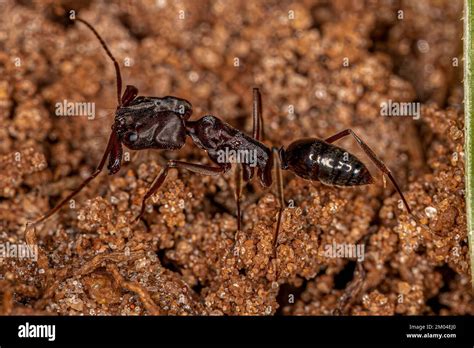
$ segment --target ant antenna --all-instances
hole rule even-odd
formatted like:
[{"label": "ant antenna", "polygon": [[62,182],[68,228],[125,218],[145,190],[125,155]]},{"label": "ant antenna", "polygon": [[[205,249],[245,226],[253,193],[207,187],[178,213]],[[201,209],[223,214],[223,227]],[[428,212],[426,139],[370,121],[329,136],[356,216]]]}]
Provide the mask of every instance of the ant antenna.
[{"label": "ant antenna", "polygon": [[106,53],[110,58],[113,62],[115,69],[116,75],[117,91],[117,95],[118,105],[121,105],[121,99],[122,81],[120,69],[119,65],[117,61],[112,54],[105,42],[99,34],[90,23],[83,19],[76,16],[75,20],[79,21],[85,24],[94,34],[100,42]]}]

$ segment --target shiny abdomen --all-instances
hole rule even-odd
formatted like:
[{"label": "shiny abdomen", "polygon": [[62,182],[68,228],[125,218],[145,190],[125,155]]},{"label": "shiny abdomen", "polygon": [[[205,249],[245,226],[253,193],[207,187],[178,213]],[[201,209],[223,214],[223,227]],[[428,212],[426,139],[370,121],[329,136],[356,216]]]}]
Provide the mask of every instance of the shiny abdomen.
[{"label": "shiny abdomen", "polygon": [[287,149],[281,153],[283,169],[290,170],[302,178],[321,182],[328,185],[341,186],[352,186],[369,184],[373,182],[372,177],[366,167],[358,158],[341,148],[319,139],[310,138],[296,141],[290,144]]}]

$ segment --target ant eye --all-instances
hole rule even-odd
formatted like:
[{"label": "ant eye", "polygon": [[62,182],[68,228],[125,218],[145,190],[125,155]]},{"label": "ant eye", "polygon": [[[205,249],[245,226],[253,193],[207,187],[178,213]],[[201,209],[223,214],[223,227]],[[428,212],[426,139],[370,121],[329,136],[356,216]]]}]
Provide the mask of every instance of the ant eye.
[{"label": "ant eye", "polygon": [[128,142],[132,143],[138,140],[138,134],[136,132],[132,132],[127,135]]}]

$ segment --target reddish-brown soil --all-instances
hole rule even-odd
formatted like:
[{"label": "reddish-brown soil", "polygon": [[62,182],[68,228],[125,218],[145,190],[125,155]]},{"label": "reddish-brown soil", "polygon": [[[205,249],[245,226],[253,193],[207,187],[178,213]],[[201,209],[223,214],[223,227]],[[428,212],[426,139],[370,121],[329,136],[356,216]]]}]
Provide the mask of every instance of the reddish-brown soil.
[{"label": "reddish-brown soil", "polygon": [[[284,172],[284,194],[288,202],[275,259],[271,245],[278,206],[274,189],[262,191],[256,179],[245,188],[243,230],[237,235],[236,252],[232,250],[236,228],[233,173],[217,178],[172,171],[163,188],[150,199],[143,221],[134,224],[143,195],[167,159],[177,158],[209,164],[206,154],[189,143],[179,152],[129,151],[130,161],[114,176],[101,175],[70,204],[37,228],[25,229],[25,224],[44,214],[91,173],[100,160],[113,119],[115,104],[114,68],[91,33],[82,25],[69,23],[63,13],[71,4],[52,0],[33,5],[20,1],[0,2],[0,243],[27,243],[39,246],[39,260],[0,258],[0,314],[127,315],[163,314],[174,315],[315,315],[474,314],[470,280],[464,196],[463,121],[461,71],[462,1],[370,1],[362,7],[358,1],[156,1],[124,2],[86,1],[75,11],[98,29],[120,62],[125,83],[137,85],[142,95],[173,95],[188,99],[194,106],[193,120],[211,113],[250,134],[252,87],[261,87],[267,145],[284,146],[301,137],[327,137],[348,127],[358,132],[393,171],[419,221],[409,218],[390,182],[384,187],[381,175],[349,137],[339,143],[367,163],[377,183],[363,188],[336,188],[306,181]],[[421,103],[421,118],[380,116],[380,104],[388,100]],[[96,118],[55,116],[55,104],[64,100],[96,103]],[[334,243],[365,244],[365,258],[360,268],[353,259],[327,257],[325,247]]]}]

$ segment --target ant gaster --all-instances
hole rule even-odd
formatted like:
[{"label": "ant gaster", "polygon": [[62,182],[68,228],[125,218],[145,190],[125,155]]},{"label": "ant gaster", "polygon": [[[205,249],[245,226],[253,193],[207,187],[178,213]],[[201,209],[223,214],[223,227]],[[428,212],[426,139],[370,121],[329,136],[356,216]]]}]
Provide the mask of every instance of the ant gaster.
[{"label": "ant gaster", "polygon": [[138,96],[138,88],[128,85],[121,97],[122,81],[119,65],[104,41],[95,29],[86,20],[75,18],[85,24],[95,35],[114,64],[116,75],[118,104],[115,115],[115,119],[105,152],[96,170],[76,189],[45,215],[33,223],[33,226],[45,220],[56,212],[100,173],[108,159],[109,176],[116,173],[121,169],[122,153],[122,144],[133,150],[156,149],[177,150],[183,147],[187,136],[191,138],[195,145],[206,151],[211,160],[216,166],[198,164],[175,160],[168,161],[144,196],[137,220],[143,215],[147,199],[155,193],[164,183],[170,168],[181,168],[203,175],[219,175],[231,170],[231,163],[221,163],[218,159],[219,151],[231,150],[238,151],[253,151],[256,155],[256,167],[243,163],[237,165],[235,194],[237,210],[237,226],[241,230],[241,210],[240,206],[242,183],[247,183],[256,173],[262,186],[269,188],[272,184],[272,170],[276,171],[277,189],[279,208],[273,242],[276,247],[284,205],[282,177],[281,170],[288,170],[302,178],[334,186],[354,186],[372,184],[373,179],[367,168],[358,158],[332,143],[349,135],[353,137],[361,148],[381,172],[389,178],[400,196],[407,211],[412,215],[408,204],[391,172],[369,147],[349,128],[324,140],[313,138],[296,140],[286,148],[269,148],[262,142],[264,137],[261,96],[257,88],[253,88],[253,133],[251,137],[236,129],[214,116],[208,115],[196,121],[189,121],[192,111],[192,105],[186,100],[170,96],[162,98]]}]

